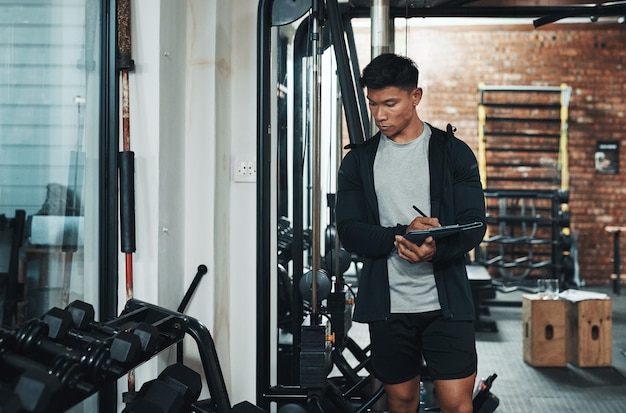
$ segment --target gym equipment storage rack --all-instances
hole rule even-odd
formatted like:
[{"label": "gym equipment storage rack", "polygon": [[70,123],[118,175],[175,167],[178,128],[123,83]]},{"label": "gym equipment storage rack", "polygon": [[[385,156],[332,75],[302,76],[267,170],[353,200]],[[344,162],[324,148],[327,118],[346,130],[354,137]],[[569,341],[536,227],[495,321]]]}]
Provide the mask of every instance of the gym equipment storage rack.
[{"label": "gym equipment storage rack", "polygon": [[485,190],[488,221],[488,228],[478,259],[504,279],[519,281],[527,277],[561,278],[564,271],[571,269],[569,215],[567,203],[569,196],[568,149],[568,108],[572,88],[564,83],[560,87],[542,86],[489,86],[479,84],[480,101],[478,107],[478,140],[479,162],[482,184]]},{"label": "gym equipment storage rack", "polygon": [[569,186],[567,143],[568,139],[568,108],[572,88],[564,83],[560,87],[520,86],[487,86],[479,84],[480,102],[478,107],[479,159],[481,170],[481,177],[484,188],[527,189],[559,189],[567,190]]}]

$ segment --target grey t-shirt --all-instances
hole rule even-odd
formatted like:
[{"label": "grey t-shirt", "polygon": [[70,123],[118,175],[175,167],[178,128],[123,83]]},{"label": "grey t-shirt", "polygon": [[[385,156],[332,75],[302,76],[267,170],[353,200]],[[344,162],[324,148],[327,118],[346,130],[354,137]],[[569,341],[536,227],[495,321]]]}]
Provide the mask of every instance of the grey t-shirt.
[{"label": "grey t-shirt", "polygon": [[[374,162],[374,182],[379,208],[379,217],[382,226],[392,227],[398,224],[409,224],[417,214],[412,205],[416,206],[426,214],[430,214],[430,185],[428,151],[429,143],[432,131],[428,125],[424,124],[424,131],[418,138],[408,143],[399,144],[382,135]],[[413,264],[399,258],[395,250],[388,258],[388,268],[390,287],[391,313],[412,313],[432,311],[440,309],[432,263],[426,262]]]}]

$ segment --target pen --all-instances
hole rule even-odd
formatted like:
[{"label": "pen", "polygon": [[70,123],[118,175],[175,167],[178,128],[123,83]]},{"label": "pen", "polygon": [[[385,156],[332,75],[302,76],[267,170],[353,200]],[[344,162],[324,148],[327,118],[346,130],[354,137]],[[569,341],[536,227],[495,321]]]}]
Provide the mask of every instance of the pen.
[{"label": "pen", "polygon": [[427,215],[422,212],[417,206],[413,205],[413,209],[417,211],[418,213],[424,217],[427,217]]}]

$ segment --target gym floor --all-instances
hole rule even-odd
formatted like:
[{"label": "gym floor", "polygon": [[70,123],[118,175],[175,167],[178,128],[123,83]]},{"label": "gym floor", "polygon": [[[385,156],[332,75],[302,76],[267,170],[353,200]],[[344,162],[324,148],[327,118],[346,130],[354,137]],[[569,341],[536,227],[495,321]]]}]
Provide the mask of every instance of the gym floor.
[{"label": "gym floor", "polygon": [[[603,287],[586,287],[585,291],[605,293],[612,299],[612,366],[580,368],[569,364],[565,367],[533,367],[523,361],[522,292],[498,293],[494,301],[500,305],[487,306],[488,314],[484,315],[484,321],[495,321],[498,332],[477,332],[477,348],[479,360],[478,378],[486,378],[495,373],[497,377],[494,382],[491,391],[499,400],[499,405],[494,412],[511,413],[564,413],[576,412],[595,413],[616,413],[626,411],[626,290],[620,295],[614,294],[610,286]],[[369,340],[366,325],[354,323],[349,334],[360,346],[366,346]]]},{"label": "gym floor", "polygon": [[[477,349],[479,357],[478,375],[483,378],[493,373],[499,374],[492,387],[492,393],[499,397],[500,403],[497,412],[515,413],[528,412],[538,413],[543,412],[557,413],[564,412],[609,413],[626,412],[626,296],[613,294],[612,289],[608,287],[589,287],[584,290],[607,294],[612,300],[612,367],[599,367],[579,368],[570,364],[566,367],[532,367],[523,361],[523,345],[522,308],[509,306],[490,306],[488,318],[497,322],[498,333],[477,333]],[[521,302],[521,292],[503,294],[499,293],[496,300]]]}]

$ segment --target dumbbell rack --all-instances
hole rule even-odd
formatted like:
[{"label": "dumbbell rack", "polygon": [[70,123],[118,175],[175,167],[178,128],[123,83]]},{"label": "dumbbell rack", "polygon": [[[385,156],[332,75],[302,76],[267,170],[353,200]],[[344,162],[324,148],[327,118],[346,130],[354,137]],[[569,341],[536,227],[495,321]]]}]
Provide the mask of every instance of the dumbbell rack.
[{"label": "dumbbell rack", "polygon": [[[10,389],[21,401],[23,411],[41,411],[50,412],[65,411],[98,391],[107,383],[112,383],[136,367],[183,338],[189,323],[185,317],[154,308],[134,309],[127,307],[120,317],[104,323],[98,323],[93,320],[93,308],[87,303],[75,302],[64,310],[54,307],[40,318],[32,319],[18,330],[0,329],[0,386]],[[75,321],[72,317],[72,309],[78,309],[82,316],[77,327]]]},{"label": "dumbbell rack", "polygon": [[66,411],[167,348],[181,342],[187,333],[196,341],[211,398],[194,404],[193,408],[187,411],[202,413],[257,412],[261,410],[245,402],[231,407],[223,377],[212,338],[207,328],[196,319],[138,300],[130,299],[119,317],[104,323],[93,322],[91,305],[81,302],[74,302],[65,309],[53,308],[40,318],[31,320],[18,330],[0,329],[0,391],[4,412],[39,412],[54,413]]}]

